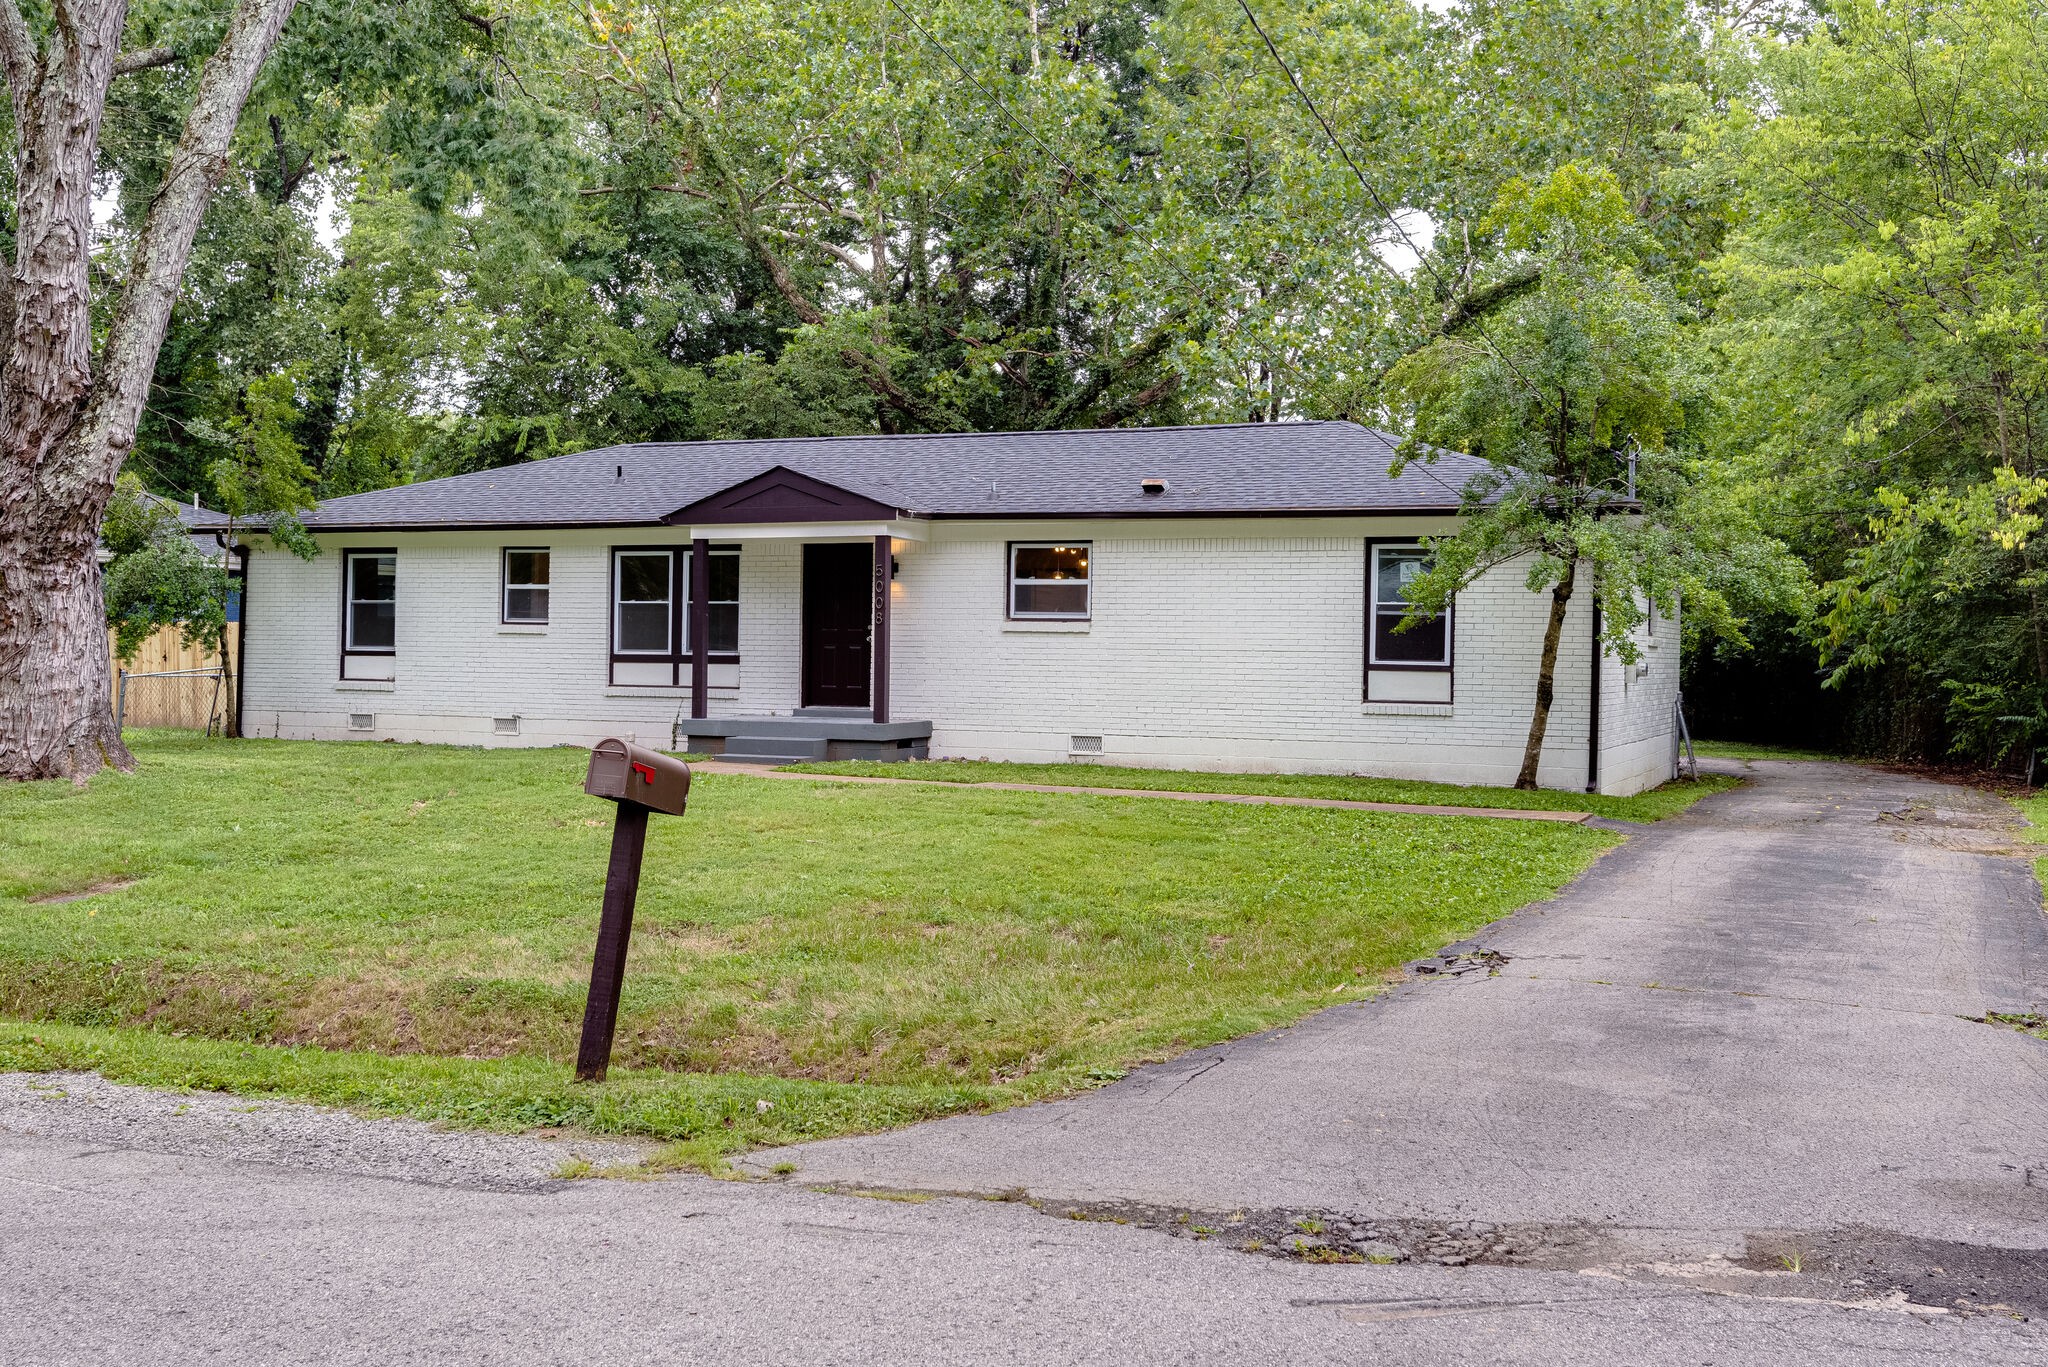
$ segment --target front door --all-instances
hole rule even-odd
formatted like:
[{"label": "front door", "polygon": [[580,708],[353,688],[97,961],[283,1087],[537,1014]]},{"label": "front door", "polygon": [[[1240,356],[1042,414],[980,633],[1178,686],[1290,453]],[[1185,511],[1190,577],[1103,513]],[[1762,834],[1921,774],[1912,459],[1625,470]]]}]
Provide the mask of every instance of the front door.
[{"label": "front door", "polygon": [[829,544],[804,545],[802,591],[802,705],[868,708],[870,699],[873,550],[869,543]]}]

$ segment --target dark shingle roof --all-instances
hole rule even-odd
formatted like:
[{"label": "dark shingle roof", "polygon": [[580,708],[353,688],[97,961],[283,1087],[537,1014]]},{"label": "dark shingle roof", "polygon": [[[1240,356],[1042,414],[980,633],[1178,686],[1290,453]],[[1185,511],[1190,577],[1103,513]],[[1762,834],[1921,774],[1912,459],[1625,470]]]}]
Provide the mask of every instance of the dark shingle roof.
[{"label": "dark shingle roof", "polygon": [[[1451,509],[1483,460],[1445,452],[1432,465],[1411,464],[1397,481],[1387,474],[1399,439],[1347,421],[1178,427],[656,443],[607,447],[524,464],[328,500],[303,520],[318,530],[656,524],[665,515],[780,466],[891,506],[907,515],[932,517],[1192,515],[1390,512]],[[1139,482],[1154,476],[1170,481],[1166,494],[1146,495]]]}]

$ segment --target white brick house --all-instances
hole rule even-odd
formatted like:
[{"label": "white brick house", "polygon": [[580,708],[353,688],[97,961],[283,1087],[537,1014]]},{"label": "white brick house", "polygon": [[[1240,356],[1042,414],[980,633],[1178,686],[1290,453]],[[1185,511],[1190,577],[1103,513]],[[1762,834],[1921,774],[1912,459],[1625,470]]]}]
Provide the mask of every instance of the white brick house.
[{"label": "white brick house", "polygon": [[[1446,622],[1397,634],[1400,577],[1422,537],[1454,530],[1459,491],[1477,463],[1452,454],[1389,479],[1392,438],[1346,422],[1164,429],[643,445],[607,449],[329,501],[305,519],[323,552],[310,562],[257,540],[248,558],[242,722],[246,735],[542,746],[623,734],[647,744],[765,757],[918,755],[1364,774],[1495,784],[1512,782],[1527,733],[1548,596],[1529,593],[1514,566],[1491,574],[1460,596]],[[1582,594],[1568,616],[1540,781],[1546,786],[1634,793],[1671,777],[1678,651],[1675,623],[1656,623],[1641,666],[1594,660],[1592,606]]]}]

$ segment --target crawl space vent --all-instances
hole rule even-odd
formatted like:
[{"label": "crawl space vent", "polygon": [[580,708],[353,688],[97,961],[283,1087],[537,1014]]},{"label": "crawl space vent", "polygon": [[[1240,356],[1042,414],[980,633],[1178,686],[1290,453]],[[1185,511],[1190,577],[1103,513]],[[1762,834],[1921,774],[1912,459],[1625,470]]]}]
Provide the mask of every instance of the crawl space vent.
[{"label": "crawl space vent", "polygon": [[521,719],[517,716],[493,718],[493,724],[494,734],[502,736],[515,736],[519,734]]},{"label": "crawl space vent", "polygon": [[348,729],[359,731],[369,731],[375,729],[375,715],[370,713],[349,713],[348,718]]},{"label": "crawl space vent", "polygon": [[1070,755],[1100,755],[1103,751],[1103,737],[1097,736],[1072,735],[1070,739]]}]

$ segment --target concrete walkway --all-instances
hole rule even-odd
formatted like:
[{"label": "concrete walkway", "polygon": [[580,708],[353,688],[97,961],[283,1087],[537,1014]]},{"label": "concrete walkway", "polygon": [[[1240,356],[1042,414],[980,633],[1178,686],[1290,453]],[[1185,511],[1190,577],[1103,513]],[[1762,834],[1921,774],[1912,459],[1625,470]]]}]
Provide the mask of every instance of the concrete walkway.
[{"label": "concrete walkway", "polygon": [[1290,796],[997,782],[961,783],[944,780],[784,771],[771,766],[709,761],[697,761],[690,766],[695,773],[861,784],[907,784],[953,788],[1094,796],[1151,798],[1182,801],[1311,807],[1424,815],[1459,816],[1572,823],[1584,823],[1591,819],[1590,812],[1394,803]]},{"label": "concrete walkway", "polygon": [[1757,1230],[1834,1230],[1855,1226],[1968,1243],[2048,1248],[2048,1043],[1964,1017],[2048,1009],[2048,939],[2030,863],[2014,854],[2016,818],[2005,804],[1975,792],[1848,765],[1756,763],[1752,783],[1636,835],[1562,895],[1490,927],[1474,945],[1507,956],[1495,972],[1436,977],[1286,1029],[1193,1054],[1071,1101],[757,1155],[758,1170],[795,1161],[802,1181],[1226,1209],[1277,1206],[1397,1217],[1621,1230],[1662,1253],[1724,1249]]}]

